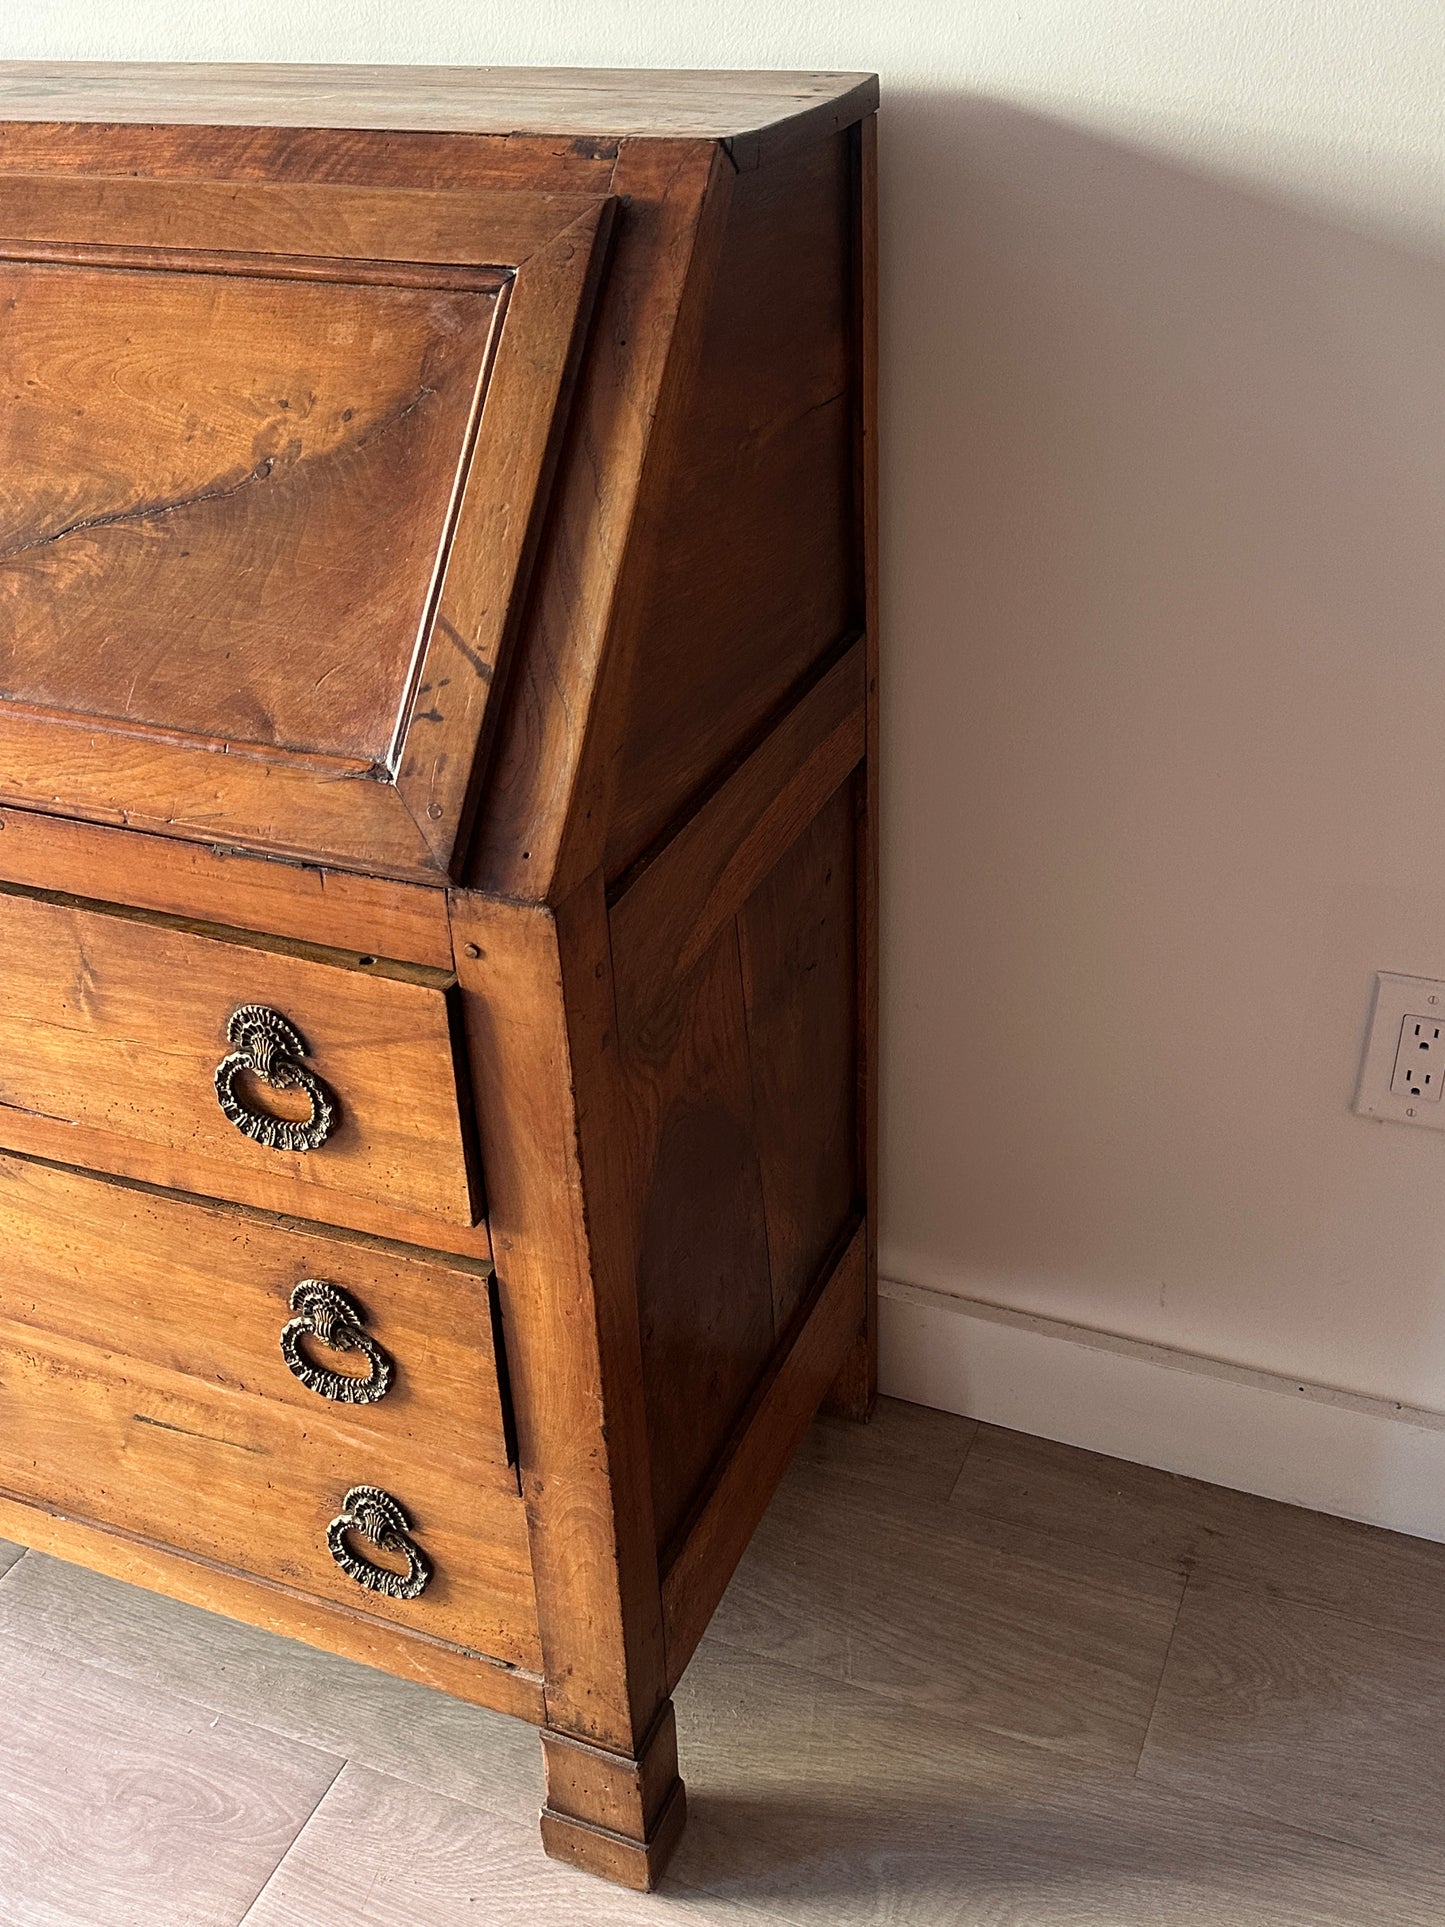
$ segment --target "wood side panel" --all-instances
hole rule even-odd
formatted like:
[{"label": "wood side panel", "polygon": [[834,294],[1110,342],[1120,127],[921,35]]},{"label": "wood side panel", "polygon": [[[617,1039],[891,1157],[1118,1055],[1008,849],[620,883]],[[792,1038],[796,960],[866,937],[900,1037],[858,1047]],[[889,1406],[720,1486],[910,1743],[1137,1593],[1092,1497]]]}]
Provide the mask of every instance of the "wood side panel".
[{"label": "wood side panel", "polygon": [[[48,1122],[58,1134],[62,1159],[77,1160],[66,1139],[92,1132],[176,1156],[181,1184],[190,1187],[192,1158],[224,1172],[221,1195],[253,1203],[327,1214],[329,1197],[356,1197],[470,1227],[477,1216],[460,1110],[446,989],[209,937],[95,908],[0,891],[0,953],[4,956],[7,993],[0,1015],[0,1135],[13,1149],[57,1152],[27,1135],[30,1123]],[[235,1008],[254,1004],[276,1009],[297,1028],[309,1051],[307,1065],[332,1094],[337,1118],[326,1142],[311,1152],[281,1151],[251,1140],[222,1114],[212,1078],[229,1049],[226,1024]],[[243,1100],[285,1115],[308,1116],[311,1102],[298,1091],[262,1095],[252,1088]]]},{"label": "wood side panel", "polygon": [[776,1487],[856,1335],[864,1304],[864,1234],[860,1227],[812,1299],[791,1343],[755,1396],[727,1456],[716,1469],[712,1488],[663,1579],[668,1679],[674,1685],[680,1679]]},{"label": "wood side panel", "polygon": [[857,1007],[854,785],[845,782],[750,897],[738,920],[747,1004],[747,1030],[755,1098],[754,1122],[765,1200],[776,1329],[784,1331],[845,1222],[858,1211],[863,1193],[857,1155]]},{"label": "wood side panel", "polygon": [[9,1540],[115,1578],[392,1673],[465,1700],[540,1725],[543,1720],[542,1682],[534,1672],[507,1664],[443,1640],[418,1634],[342,1605],[319,1600],[291,1586],[186,1555],[142,1537],[67,1516],[42,1504],[29,1503],[0,1492],[0,1535]]},{"label": "wood side panel", "polygon": [[321,865],[278,861],[233,848],[203,846],[126,829],[12,809],[0,813],[0,881],[108,901],[122,889],[127,902],[143,909],[446,970],[452,967],[451,941],[444,890],[325,868]]},{"label": "wood side panel", "polygon": [[626,1182],[605,908],[600,877],[556,918],[545,907],[501,903],[474,893],[454,892],[453,915],[504,1324],[513,1389],[543,1660],[548,1725],[632,1757],[666,1701],[655,1530],[652,1515],[635,1282],[620,1225]]},{"label": "wood side panel", "polygon": [[730,923],[689,974],[662,1043],[656,1030],[645,1041],[619,1029],[622,1064],[629,1083],[626,1117],[632,1133],[629,1246],[635,1257],[654,1512],[659,1545],[668,1544],[768,1361],[774,1342],[773,1299],[737,931]]},{"label": "wood side panel", "polygon": [[857,763],[864,750],[864,654],[857,643],[795,705],[749,757],[627,885],[613,907],[613,940],[618,962],[619,1009],[629,1027],[651,1023],[667,1006],[667,988],[681,980]]},{"label": "wood side panel", "polygon": [[465,875],[471,885],[503,899],[559,901],[589,877],[603,830],[599,795],[582,780],[590,739],[608,740],[615,719],[597,685],[613,631],[619,561],[635,521],[645,463],[668,391],[688,353],[694,287],[705,266],[733,170],[715,147],[671,142],[622,145],[612,186],[621,206],[611,261],[576,389],[548,522],[537,560],[530,606],[510,675],[504,714],[487,772],[476,837]]},{"label": "wood side panel", "polygon": [[862,625],[862,590],[852,531],[850,223],[848,145],[840,136],[736,181],[694,377],[676,438],[664,498],[627,557],[625,571],[639,573],[629,711],[606,846],[605,872],[614,879],[652,843],[691,796],[722,767],[825,650]]}]

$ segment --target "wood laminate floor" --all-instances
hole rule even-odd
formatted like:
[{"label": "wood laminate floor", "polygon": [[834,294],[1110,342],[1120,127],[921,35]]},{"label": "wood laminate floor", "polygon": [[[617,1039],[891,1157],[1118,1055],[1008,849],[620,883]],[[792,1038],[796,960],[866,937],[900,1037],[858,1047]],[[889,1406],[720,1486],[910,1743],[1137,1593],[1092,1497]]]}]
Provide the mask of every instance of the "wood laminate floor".
[{"label": "wood laminate floor", "polygon": [[692,1821],[662,1893],[631,1897],[544,1861],[536,1834],[540,1752],[532,1730],[374,1673],[15,1548],[0,1550],[0,1923],[5,1927],[603,1927],[624,1923],[903,1927],[1445,1927],[1445,1550],[904,1405],[885,1402],[870,1428],[820,1423],[777,1497],[677,1698]]}]

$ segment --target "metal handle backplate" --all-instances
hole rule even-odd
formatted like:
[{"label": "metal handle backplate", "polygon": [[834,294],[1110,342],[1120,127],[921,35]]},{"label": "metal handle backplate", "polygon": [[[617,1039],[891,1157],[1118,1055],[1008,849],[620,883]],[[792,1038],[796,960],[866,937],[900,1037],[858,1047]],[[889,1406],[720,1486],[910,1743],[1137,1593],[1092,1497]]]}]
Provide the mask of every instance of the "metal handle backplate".
[{"label": "metal handle backplate", "polygon": [[[281,1329],[279,1345],[286,1366],[301,1383],[321,1397],[336,1402],[358,1404],[373,1403],[384,1397],[393,1382],[394,1366],[390,1356],[365,1329],[363,1310],[350,1294],[329,1281],[311,1278],[300,1281],[290,1293],[290,1307],[296,1315]],[[370,1368],[366,1375],[339,1372],[315,1363],[303,1348],[302,1341],[308,1337],[333,1350],[365,1356]]]},{"label": "metal handle backplate", "polygon": [[[265,1147],[304,1153],[319,1148],[331,1132],[335,1115],[334,1101],[324,1085],[299,1061],[307,1055],[305,1044],[294,1026],[274,1010],[259,1005],[244,1005],[234,1010],[227,1024],[227,1038],[234,1049],[218,1064],[214,1076],[216,1095],[223,1113],[239,1131]],[[306,1120],[287,1119],[249,1107],[236,1092],[236,1078],[247,1071],[275,1090],[301,1089],[311,1101],[311,1116]]]},{"label": "metal handle backplate", "polygon": [[[342,1511],[327,1527],[327,1545],[337,1565],[360,1587],[406,1601],[420,1596],[432,1576],[432,1565],[409,1535],[409,1520],[399,1503],[385,1491],[365,1484],[351,1488],[345,1495]],[[354,1551],[347,1535],[368,1539],[378,1548],[405,1557],[409,1570],[404,1574],[376,1564]]]}]

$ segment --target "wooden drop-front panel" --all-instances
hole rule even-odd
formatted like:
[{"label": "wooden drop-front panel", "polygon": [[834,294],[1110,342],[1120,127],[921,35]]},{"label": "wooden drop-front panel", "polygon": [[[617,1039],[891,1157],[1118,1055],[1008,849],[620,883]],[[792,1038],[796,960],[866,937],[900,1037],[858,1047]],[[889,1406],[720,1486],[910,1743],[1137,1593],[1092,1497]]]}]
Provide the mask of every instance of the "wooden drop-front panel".
[{"label": "wooden drop-front panel", "polygon": [[[685,1816],[670,1695],[818,1403],[862,1419],[874,1397],[877,732],[874,82],[866,76],[0,67],[0,530],[0,1137],[0,1228],[25,1252],[0,1300],[0,1531],[534,1720],[544,1728],[546,1850],[634,1887],[655,1882]],[[240,1137],[210,1089],[228,1011],[245,1000],[295,1023],[339,1108],[333,1137],[304,1155]],[[385,1403],[326,1402],[286,1374],[274,1330],[299,1267],[352,1293],[398,1363]],[[327,1523],[351,1479],[393,1496],[435,1569],[412,1598],[369,1597],[326,1553]],[[415,1576],[398,1539],[377,1565]]]}]

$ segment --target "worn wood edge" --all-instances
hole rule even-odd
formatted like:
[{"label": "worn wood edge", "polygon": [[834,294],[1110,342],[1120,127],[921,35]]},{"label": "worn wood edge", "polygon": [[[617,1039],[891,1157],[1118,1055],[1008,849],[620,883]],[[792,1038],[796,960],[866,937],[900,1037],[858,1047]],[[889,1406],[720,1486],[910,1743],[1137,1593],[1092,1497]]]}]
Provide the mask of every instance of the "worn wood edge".
[{"label": "worn wood edge", "polygon": [[198,919],[221,928],[295,940],[322,948],[375,954],[445,972],[452,968],[451,944],[445,894],[437,887],[330,869],[318,862],[277,858],[223,844],[207,845],[10,806],[0,816],[0,882],[103,902],[102,886],[113,893],[120,882],[127,906],[181,919]]},{"label": "worn wood edge", "polygon": [[426,1635],[388,1626],[275,1582],[186,1555],[140,1537],[50,1511],[0,1492],[0,1534],[32,1549],[258,1627],[448,1693],[467,1702],[542,1725],[545,1716],[540,1678],[519,1668]]},{"label": "worn wood edge", "polygon": [[635,1892],[654,1892],[682,1836],[687,1814],[685,1784],[678,1779],[648,1838],[642,1842],[544,1806],[539,1817],[542,1842],[546,1856]]},{"label": "worn wood edge", "polygon": [[[878,76],[861,72],[801,71],[511,69],[520,80],[542,82],[561,99],[599,92],[598,81],[656,87],[711,80],[740,94],[751,81],[755,91],[776,92],[780,111],[763,118],[754,110],[739,127],[739,114],[704,117],[691,127],[643,126],[622,100],[609,112],[510,115],[506,126],[484,125],[460,111],[410,104],[411,121],[402,125],[407,108],[366,107],[357,91],[399,85],[401,92],[491,76],[496,69],[462,67],[236,63],[139,63],[0,61],[0,119],[59,124],[109,121],[122,125],[157,121],[188,125],[234,125],[383,133],[425,132],[527,139],[686,138],[719,142],[735,152],[735,166],[752,167],[776,153],[836,131],[878,105]],[[220,99],[190,106],[186,90],[210,81],[258,89],[280,77],[292,90],[312,89],[312,97],[294,105],[276,98],[266,106],[254,95],[233,105]],[[145,99],[126,103],[122,89],[155,85],[167,102],[163,111]],[[328,111],[327,90],[350,90],[352,99]],[[94,93],[94,112],[86,111],[85,95]]]},{"label": "worn wood edge", "polygon": [[755,750],[641,868],[613,902],[611,915],[621,1021],[638,1022],[670,980],[682,978],[865,755],[865,648],[861,638],[785,713]]},{"label": "worn wood edge", "polygon": [[794,1339],[754,1398],[700,1508],[663,1577],[664,1634],[670,1691],[681,1678],[791,1458],[856,1337],[863,1308],[867,1230],[859,1224],[842,1255],[813,1296]]}]

